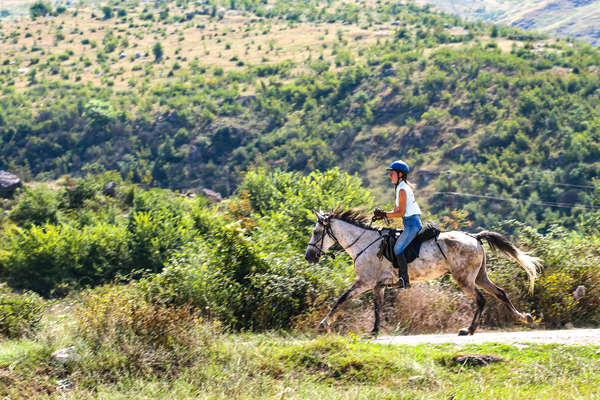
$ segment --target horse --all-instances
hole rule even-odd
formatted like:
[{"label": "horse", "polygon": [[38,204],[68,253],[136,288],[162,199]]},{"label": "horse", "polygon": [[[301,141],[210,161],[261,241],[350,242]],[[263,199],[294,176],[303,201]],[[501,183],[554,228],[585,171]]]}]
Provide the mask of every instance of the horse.
[{"label": "horse", "polygon": [[[533,292],[534,283],[539,270],[542,266],[541,259],[524,253],[499,233],[487,231],[472,234],[460,231],[441,232],[437,238],[422,242],[418,258],[408,264],[408,271],[410,282],[429,281],[449,272],[463,292],[474,301],[476,308],[471,325],[467,328],[460,329],[458,335],[473,335],[478,326],[485,303],[485,299],[478,287],[504,303],[516,320],[529,324],[533,323],[533,317],[528,313],[522,313],[515,308],[503,289],[495,285],[488,277],[486,267],[486,258],[482,240],[487,241],[493,251],[497,251],[514,260],[525,270],[529,278],[529,292]],[[337,242],[353,260],[356,278],[353,284],[338,300],[318,326],[319,330],[330,329],[330,321],[343,303],[369,290],[373,290],[375,319],[371,335],[376,336],[378,334],[385,289],[398,280],[398,275],[388,259],[378,257],[378,251],[383,237],[378,229],[371,227],[368,218],[356,210],[338,210],[326,213],[314,211],[317,218],[316,224],[306,249],[305,258],[309,263],[318,263],[323,255]]]}]

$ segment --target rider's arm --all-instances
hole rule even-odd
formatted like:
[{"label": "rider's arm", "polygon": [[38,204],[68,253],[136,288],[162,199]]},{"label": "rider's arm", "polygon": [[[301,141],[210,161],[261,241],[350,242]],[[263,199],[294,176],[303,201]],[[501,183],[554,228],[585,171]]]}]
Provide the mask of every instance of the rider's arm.
[{"label": "rider's arm", "polygon": [[395,206],[394,210],[390,212],[386,212],[387,219],[388,218],[394,218],[403,217],[405,213],[406,207],[406,194],[405,190],[401,189],[398,192],[398,205]]}]

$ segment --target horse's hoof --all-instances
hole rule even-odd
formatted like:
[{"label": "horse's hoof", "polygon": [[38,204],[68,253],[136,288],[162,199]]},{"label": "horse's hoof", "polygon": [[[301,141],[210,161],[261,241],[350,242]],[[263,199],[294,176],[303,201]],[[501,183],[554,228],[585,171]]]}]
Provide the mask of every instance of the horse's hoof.
[{"label": "horse's hoof", "polygon": [[470,333],[468,329],[464,328],[463,328],[459,330],[458,335],[461,336],[468,336]]},{"label": "horse's hoof", "polygon": [[322,321],[318,326],[317,329],[323,331],[327,329],[328,328],[328,324],[326,322]]},{"label": "horse's hoof", "polygon": [[532,324],[534,321],[533,317],[528,313],[529,314],[525,314],[526,323],[528,324]]},{"label": "horse's hoof", "polygon": [[373,331],[369,332],[369,337],[374,338],[376,338],[377,337],[379,332],[377,331]]}]

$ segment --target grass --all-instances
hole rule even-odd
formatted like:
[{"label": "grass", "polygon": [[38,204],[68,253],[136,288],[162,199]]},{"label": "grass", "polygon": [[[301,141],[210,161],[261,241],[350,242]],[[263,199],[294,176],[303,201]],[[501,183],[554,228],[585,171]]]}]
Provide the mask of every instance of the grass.
[{"label": "grass", "polygon": [[[84,370],[97,355],[85,353],[89,359],[73,366],[71,371],[59,370],[47,360],[48,350],[45,344],[30,340],[14,340],[0,343],[0,392],[12,399],[31,394],[27,387],[32,385],[39,389],[38,398],[119,399],[166,398],[234,398],[415,399],[490,399],[494,398],[521,399],[564,399],[591,398],[600,395],[600,350],[599,346],[515,345],[494,344],[459,346],[449,344],[408,346],[374,344],[351,335],[343,336],[336,335],[316,336],[304,334],[271,333],[267,334],[249,334],[221,335],[210,350],[196,362],[180,370],[169,379],[162,378],[160,373],[148,374],[124,373],[115,381],[89,380],[94,377]],[[449,362],[454,356],[469,353],[489,354],[501,357],[506,361],[482,367],[456,366]],[[22,390],[1,386],[17,379],[24,385]],[[65,391],[53,391],[67,380],[73,385]]]}]

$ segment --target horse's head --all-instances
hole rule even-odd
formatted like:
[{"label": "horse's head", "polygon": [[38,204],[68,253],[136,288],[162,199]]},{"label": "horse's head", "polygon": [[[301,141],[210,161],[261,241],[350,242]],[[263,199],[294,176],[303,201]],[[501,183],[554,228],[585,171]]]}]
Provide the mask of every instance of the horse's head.
[{"label": "horse's head", "polygon": [[305,255],[305,259],[310,263],[318,263],[322,255],[326,253],[329,248],[335,244],[335,240],[330,230],[331,229],[329,215],[317,211],[313,211],[317,217],[317,221],[311,237],[308,244]]}]

